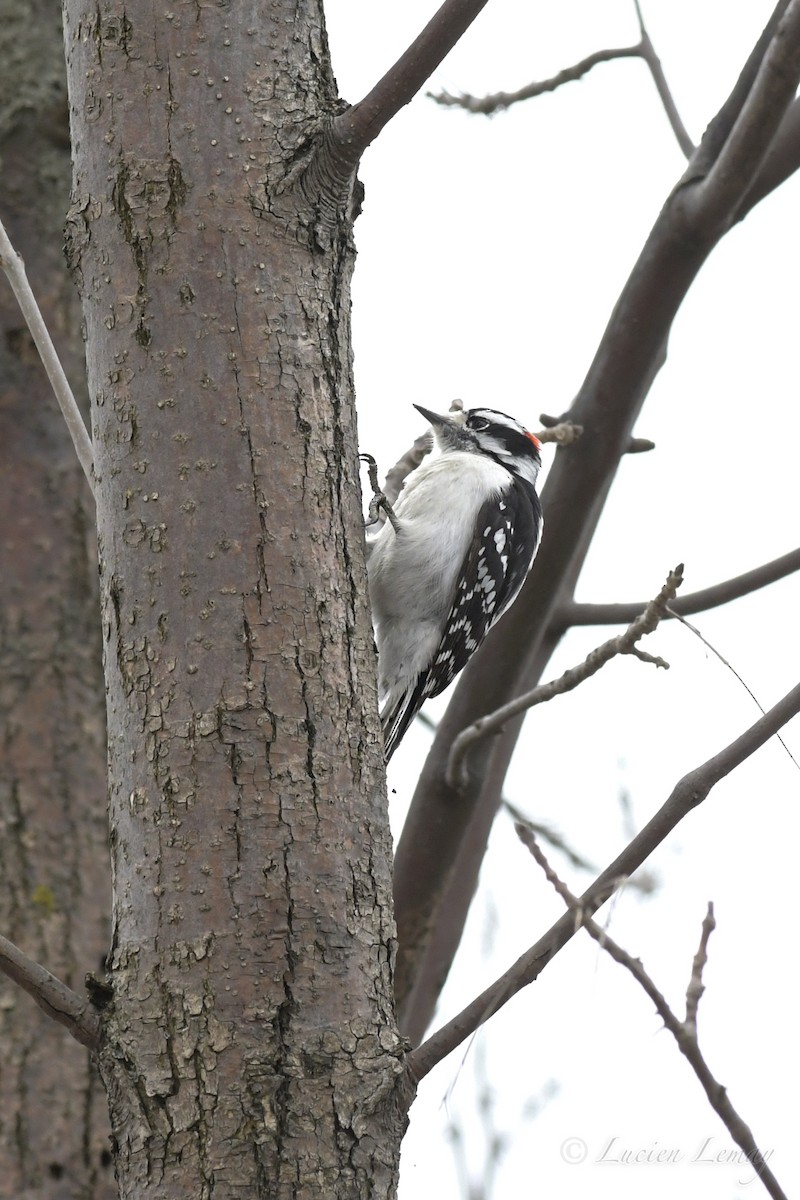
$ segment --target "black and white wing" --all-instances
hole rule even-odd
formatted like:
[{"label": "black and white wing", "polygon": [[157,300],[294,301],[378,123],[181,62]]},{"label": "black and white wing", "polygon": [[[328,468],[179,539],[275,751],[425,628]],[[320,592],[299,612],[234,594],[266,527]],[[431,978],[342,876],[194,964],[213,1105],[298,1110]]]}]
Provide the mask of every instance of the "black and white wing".
[{"label": "black and white wing", "polygon": [[420,674],[413,689],[409,690],[392,709],[382,715],[386,761],[388,760],[426,699],[437,695],[450,685],[475,652],[491,628],[513,602],[525,581],[540,541],[543,521],[540,501],[533,487],[519,482],[501,497],[488,500],[480,510],[475,525],[475,534],[464,558],[456,583],[454,597],[441,640],[429,667]]}]

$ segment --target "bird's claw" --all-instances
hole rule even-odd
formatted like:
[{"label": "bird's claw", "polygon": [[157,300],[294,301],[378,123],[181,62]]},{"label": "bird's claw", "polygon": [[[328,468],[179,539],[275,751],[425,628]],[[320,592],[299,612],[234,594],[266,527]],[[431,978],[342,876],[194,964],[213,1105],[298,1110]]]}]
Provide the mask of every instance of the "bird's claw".
[{"label": "bird's claw", "polygon": [[388,499],[378,483],[378,469],[376,460],[372,455],[365,453],[359,453],[359,458],[367,464],[369,481],[373,492],[368,509],[369,518],[365,523],[365,528],[369,528],[380,521],[380,515],[381,509],[396,532],[401,528]]}]

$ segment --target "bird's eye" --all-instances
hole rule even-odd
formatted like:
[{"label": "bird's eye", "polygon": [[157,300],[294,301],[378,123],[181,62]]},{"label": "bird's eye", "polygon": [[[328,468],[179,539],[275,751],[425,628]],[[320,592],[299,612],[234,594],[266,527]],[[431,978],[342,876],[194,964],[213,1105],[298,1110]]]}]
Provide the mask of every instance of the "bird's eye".
[{"label": "bird's eye", "polygon": [[473,418],[470,423],[470,427],[475,431],[484,431],[488,429],[490,424],[488,420],[480,418]]}]

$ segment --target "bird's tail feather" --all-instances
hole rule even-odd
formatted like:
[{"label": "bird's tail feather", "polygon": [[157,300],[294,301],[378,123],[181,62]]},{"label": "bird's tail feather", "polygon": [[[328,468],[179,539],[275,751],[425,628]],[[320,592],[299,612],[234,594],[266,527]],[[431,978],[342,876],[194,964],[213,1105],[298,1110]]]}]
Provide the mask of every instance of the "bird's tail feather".
[{"label": "bird's tail feather", "polygon": [[418,679],[413,691],[405,693],[390,706],[385,706],[381,713],[381,721],[383,732],[385,761],[388,762],[414,719],[426,698],[425,686],[427,679],[427,672],[423,672]]}]

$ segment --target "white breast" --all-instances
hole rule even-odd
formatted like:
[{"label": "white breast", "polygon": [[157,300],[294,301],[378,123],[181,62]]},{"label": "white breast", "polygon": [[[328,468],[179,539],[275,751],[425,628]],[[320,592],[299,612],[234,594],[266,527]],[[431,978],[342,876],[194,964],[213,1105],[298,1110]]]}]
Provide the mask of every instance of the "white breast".
[{"label": "white breast", "polygon": [[485,455],[450,451],[426,460],[409,478],[394,512],[403,527],[397,535],[388,520],[368,548],[370,594],[379,656],[379,687],[383,703],[402,694],[430,662],[440,642],[442,629],[453,600],[458,574],[473,535],[478,512],[487,499],[509,487],[509,472]]}]

